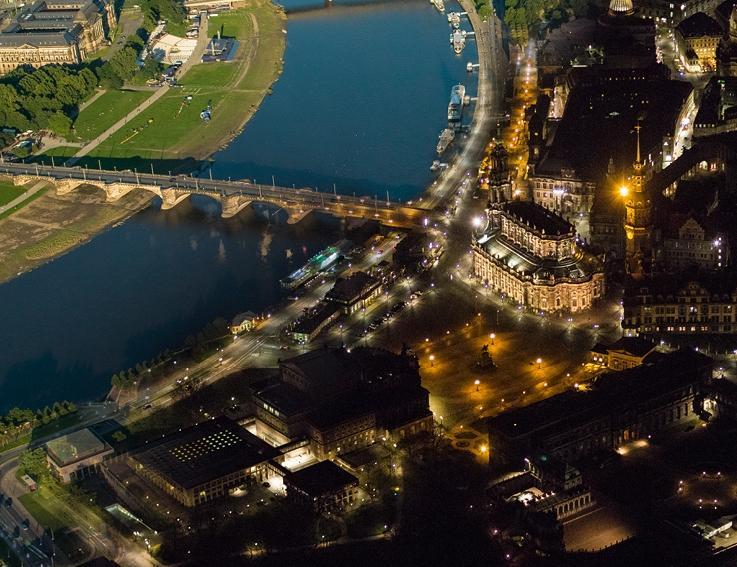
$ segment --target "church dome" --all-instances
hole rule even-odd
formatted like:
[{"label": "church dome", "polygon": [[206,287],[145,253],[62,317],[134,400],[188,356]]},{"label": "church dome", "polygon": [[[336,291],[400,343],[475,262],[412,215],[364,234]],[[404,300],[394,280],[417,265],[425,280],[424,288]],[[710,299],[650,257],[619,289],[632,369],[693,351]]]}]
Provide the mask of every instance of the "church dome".
[{"label": "church dome", "polygon": [[610,0],[609,9],[609,14],[616,16],[623,16],[632,15],[634,12],[633,0]]}]

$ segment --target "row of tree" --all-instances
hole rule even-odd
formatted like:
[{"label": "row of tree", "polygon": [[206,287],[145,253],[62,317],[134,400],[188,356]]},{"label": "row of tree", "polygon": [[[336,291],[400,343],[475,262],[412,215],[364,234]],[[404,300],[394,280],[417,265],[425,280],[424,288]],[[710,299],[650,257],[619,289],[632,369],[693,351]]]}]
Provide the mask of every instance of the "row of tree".
[{"label": "row of tree", "polygon": [[46,423],[77,411],[77,406],[72,402],[66,401],[62,401],[35,411],[30,409],[14,407],[4,415],[0,417],[0,428],[4,429],[18,427],[29,423],[34,424],[39,422]]},{"label": "row of tree", "polygon": [[557,26],[574,17],[581,17],[587,14],[589,7],[589,0],[506,0],[505,7],[504,21],[511,31],[515,39],[526,40],[527,30],[545,21],[552,26]]},{"label": "row of tree", "polygon": [[61,136],[67,136],[76,117],[80,103],[87,99],[98,85],[107,88],[119,88],[139,74],[145,79],[158,76],[163,66],[157,61],[149,57],[141,69],[137,62],[145,43],[146,32],[142,28],[138,33],[130,37],[124,46],[107,61],[96,60],[77,66],[51,64],[37,69],[29,66],[20,67],[0,79],[0,127],[15,128],[20,131],[47,129]]}]

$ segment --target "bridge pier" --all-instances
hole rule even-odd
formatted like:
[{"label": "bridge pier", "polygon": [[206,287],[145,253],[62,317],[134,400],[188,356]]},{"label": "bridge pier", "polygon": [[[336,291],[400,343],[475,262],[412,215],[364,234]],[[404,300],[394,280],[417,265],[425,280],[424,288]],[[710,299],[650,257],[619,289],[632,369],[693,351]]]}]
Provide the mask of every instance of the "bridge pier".
[{"label": "bridge pier", "polygon": [[222,212],[221,214],[222,218],[230,218],[238,214],[242,210],[251,204],[252,200],[246,197],[242,197],[241,195],[236,194],[234,195],[225,195],[221,197]]},{"label": "bridge pier", "polygon": [[297,224],[307,216],[314,209],[308,208],[283,208],[288,213],[287,224]]},{"label": "bridge pier", "polygon": [[170,209],[189,197],[190,193],[189,191],[182,191],[171,188],[161,189],[162,204],[161,209],[166,210]]},{"label": "bridge pier", "polygon": [[136,185],[129,184],[123,183],[113,183],[105,185],[105,190],[108,202],[114,202],[118,200],[131,191],[136,188]]}]

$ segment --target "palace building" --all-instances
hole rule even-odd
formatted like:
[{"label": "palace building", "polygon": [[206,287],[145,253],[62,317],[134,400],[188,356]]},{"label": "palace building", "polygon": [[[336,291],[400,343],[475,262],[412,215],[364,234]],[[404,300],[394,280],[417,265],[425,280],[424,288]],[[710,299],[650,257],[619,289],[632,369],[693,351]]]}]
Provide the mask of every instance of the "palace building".
[{"label": "palace building", "polygon": [[511,201],[490,205],[488,212],[488,225],[483,232],[475,237],[472,245],[474,273],[482,282],[496,292],[507,295],[520,304],[545,312],[567,311],[576,312],[590,308],[595,300],[603,296],[605,287],[603,270],[597,258],[589,254],[579,247],[574,227],[564,219],[535,203],[524,201]]},{"label": "palace building", "polygon": [[5,74],[20,66],[27,65],[38,67],[48,64],[77,64],[84,60],[88,55],[104,46],[117,22],[113,4],[107,0],[38,0],[25,9],[6,27],[0,33],[0,74]]}]

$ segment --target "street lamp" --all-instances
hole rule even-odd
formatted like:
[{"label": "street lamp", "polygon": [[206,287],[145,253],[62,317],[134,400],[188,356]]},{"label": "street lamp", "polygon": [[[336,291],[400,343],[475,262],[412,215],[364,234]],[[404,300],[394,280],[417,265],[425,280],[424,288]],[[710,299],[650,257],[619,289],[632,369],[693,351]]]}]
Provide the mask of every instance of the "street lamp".
[{"label": "street lamp", "polygon": [[494,345],[495,333],[492,333],[489,335],[491,340],[491,344],[492,346]]},{"label": "street lamp", "polygon": [[542,369],[541,368],[542,359],[538,357],[536,360],[536,362],[538,369]]},{"label": "street lamp", "polygon": [[629,187],[625,185],[622,185],[619,189],[619,195],[624,198],[626,198],[629,194]]},{"label": "street lamp", "polygon": [[478,393],[480,385],[480,380],[478,379],[477,378],[474,382],[474,383],[476,387],[476,390]]},{"label": "street lamp", "polygon": [[429,357],[431,367],[435,366],[434,365],[435,356],[431,354]]}]

